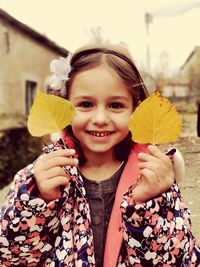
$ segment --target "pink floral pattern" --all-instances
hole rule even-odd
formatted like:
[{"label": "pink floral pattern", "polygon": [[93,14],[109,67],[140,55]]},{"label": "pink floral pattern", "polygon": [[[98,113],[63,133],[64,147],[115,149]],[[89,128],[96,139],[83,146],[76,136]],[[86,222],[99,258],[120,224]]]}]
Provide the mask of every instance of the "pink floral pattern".
[{"label": "pink floral pattern", "polygon": [[[86,197],[84,185],[81,176],[76,167],[68,167],[67,170],[70,175],[70,182],[68,187],[64,190],[61,198],[48,203],[37,197],[38,194],[33,171],[34,163],[28,166],[17,173],[15,177],[6,202],[1,210],[0,227],[0,266],[48,266],[52,267],[77,266],[95,266],[93,236],[91,228],[91,222],[89,206]],[[121,204],[123,228],[123,243],[118,260],[118,266],[122,267],[127,266],[133,266],[137,267],[144,266],[191,266],[189,267],[197,266],[200,261],[200,252],[195,239],[192,235],[190,227],[191,225],[189,211],[185,207],[178,187],[175,183],[171,189],[158,197],[141,205],[132,205],[130,196],[132,188],[125,192],[123,200]],[[44,151],[47,153],[52,150],[61,149],[57,146],[50,146]]]}]

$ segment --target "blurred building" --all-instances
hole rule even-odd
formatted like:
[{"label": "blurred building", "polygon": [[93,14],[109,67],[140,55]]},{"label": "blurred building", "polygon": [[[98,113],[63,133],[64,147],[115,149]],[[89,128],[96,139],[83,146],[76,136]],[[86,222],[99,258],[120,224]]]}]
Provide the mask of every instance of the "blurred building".
[{"label": "blurred building", "polygon": [[200,46],[196,46],[191,52],[182,66],[181,65],[180,71],[180,75],[179,79],[181,79],[188,83],[190,86],[190,96],[192,96],[196,97],[200,96]]},{"label": "blurred building", "polygon": [[47,87],[46,80],[49,74],[49,64],[51,60],[60,56],[66,57],[68,55],[68,51],[53,42],[43,35],[40,34],[34,30],[16,19],[4,11],[0,9],[0,60],[1,58],[0,67],[0,130],[22,127],[26,124],[26,118],[33,101],[37,89],[44,91],[47,91]]},{"label": "blurred building", "polygon": [[168,80],[162,88],[163,95],[167,96],[165,97],[170,97],[182,99],[192,102],[195,102],[196,100],[200,95],[200,46],[196,46],[186,59],[184,63],[180,68],[179,72],[174,79],[172,79]]},{"label": "blurred building", "polygon": [[172,81],[168,81],[162,88],[162,93],[165,97],[178,98],[188,98],[190,94],[190,87],[188,83],[184,83],[183,81],[170,80]]}]

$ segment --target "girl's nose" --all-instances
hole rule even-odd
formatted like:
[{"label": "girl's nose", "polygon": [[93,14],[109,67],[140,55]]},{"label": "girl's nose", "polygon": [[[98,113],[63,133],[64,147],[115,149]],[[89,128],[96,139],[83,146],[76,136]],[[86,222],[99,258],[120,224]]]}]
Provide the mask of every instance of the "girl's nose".
[{"label": "girl's nose", "polygon": [[108,123],[109,122],[109,118],[108,113],[105,109],[106,108],[97,108],[93,114],[92,121],[94,124],[103,125]]}]

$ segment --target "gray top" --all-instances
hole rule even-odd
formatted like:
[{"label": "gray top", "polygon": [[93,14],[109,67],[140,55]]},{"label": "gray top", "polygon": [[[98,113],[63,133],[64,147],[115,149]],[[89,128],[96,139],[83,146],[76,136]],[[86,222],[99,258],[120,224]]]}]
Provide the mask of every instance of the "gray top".
[{"label": "gray top", "polygon": [[90,208],[93,234],[94,238],[94,248],[96,267],[103,267],[103,260],[105,244],[108,225],[110,218],[112,209],[114,202],[116,190],[125,164],[123,162],[116,172],[109,178],[105,180],[99,181],[90,180],[84,177],[83,178],[85,188]]}]

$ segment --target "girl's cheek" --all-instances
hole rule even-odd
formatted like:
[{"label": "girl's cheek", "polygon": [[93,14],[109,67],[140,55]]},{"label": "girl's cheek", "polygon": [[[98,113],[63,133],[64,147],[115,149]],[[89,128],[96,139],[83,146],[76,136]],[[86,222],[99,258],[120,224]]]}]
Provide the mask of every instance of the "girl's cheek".
[{"label": "girl's cheek", "polygon": [[74,128],[74,129],[82,127],[84,127],[85,123],[85,119],[78,114],[76,114],[71,123],[72,129]]}]

